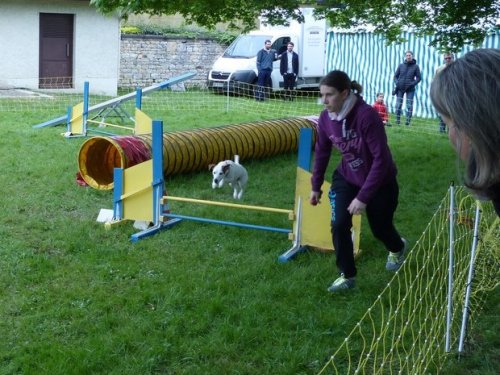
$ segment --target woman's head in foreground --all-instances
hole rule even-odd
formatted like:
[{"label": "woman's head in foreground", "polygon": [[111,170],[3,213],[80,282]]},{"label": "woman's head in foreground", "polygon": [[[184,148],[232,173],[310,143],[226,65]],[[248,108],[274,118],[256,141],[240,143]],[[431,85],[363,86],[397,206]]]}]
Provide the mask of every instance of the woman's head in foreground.
[{"label": "woman's head in foreground", "polygon": [[500,177],[500,49],[478,49],[470,52],[448,65],[436,75],[431,85],[430,94],[433,105],[448,127],[450,140],[460,158],[465,162],[466,167],[465,184],[480,195],[488,197],[498,194],[491,189],[499,189]]}]

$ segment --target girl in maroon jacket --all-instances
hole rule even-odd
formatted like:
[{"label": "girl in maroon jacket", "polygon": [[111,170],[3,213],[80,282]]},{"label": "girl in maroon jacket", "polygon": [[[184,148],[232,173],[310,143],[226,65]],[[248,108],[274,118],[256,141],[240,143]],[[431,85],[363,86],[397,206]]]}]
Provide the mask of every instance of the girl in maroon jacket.
[{"label": "girl in maroon jacket", "polygon": [[332,211],[331,228],[336,257],[336,262],[341,274],[327,290],[331,292],[353,288],[357,271],[355,265],[351,232],[352,222],[352,215],[366,213],[370,227],[375,237],[381,241],[389,252],[385,269],[396,272],[404,260],[404,255],[407,245],[405,240],[399,234],[393,224],[393,218],[398,202],[399,188],[396,178],[397,170],[388,145],[384,127],[378,113],[361,98],[362,87],[355,81],[351,81],[346,73],[341,71],[331,71],[320,81],[320,93],[325,109],[320,115],[318,123],[313,172],[311,180],[312,186],[310,201],[313,205],[319,203],[321,196],[321,187],[333,147],[339,150],[342,156],[341,162],[333,173],[329,197]]}]

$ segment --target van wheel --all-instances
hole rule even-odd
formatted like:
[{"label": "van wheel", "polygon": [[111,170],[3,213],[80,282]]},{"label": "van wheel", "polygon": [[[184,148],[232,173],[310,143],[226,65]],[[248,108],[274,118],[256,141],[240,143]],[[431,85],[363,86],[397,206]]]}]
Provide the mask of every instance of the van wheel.
[{"label": "van wheel", "polygon": [[253,85],[248,84],[248,83],[240,81],[233,81],[234,83],[233,82],[231,93],[235,96],[249,97],[253,97]]},{"label": "van wheel", "polygon": [[257,85],[258,79],[256,76],[250,83],[245,83],[245,89],[243,95],[246,97],[253,98],[255,94],[255,89]]}]

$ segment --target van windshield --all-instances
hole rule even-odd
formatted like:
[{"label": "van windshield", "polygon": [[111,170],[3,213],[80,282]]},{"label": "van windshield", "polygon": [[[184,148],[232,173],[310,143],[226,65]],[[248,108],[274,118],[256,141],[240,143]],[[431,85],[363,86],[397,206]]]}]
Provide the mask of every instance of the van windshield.
[{"label": "van windshield", "polygon": [[240,35],[225,51],[223,56],[229,58],[252,58],[256,56],[259,50],[264,47],[264,43],[267,39],[272,40],[270,35],[248,35]]}]

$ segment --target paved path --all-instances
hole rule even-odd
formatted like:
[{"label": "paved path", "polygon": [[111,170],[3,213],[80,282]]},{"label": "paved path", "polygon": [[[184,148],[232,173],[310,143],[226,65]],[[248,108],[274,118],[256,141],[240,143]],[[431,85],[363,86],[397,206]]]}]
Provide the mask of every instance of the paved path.
[{"label": "paved path", "polygon": [[45,94],[36,92],[25,89],[6,87],[1,87],[0,85],[0,98],[49,98],[52,96]]}]

